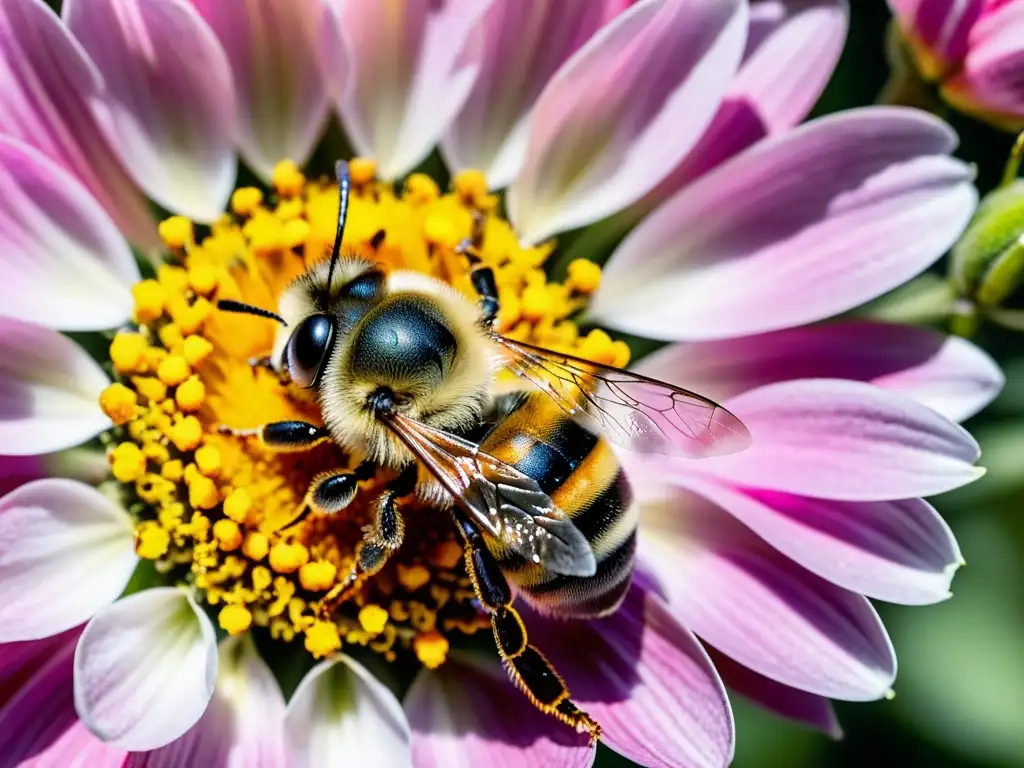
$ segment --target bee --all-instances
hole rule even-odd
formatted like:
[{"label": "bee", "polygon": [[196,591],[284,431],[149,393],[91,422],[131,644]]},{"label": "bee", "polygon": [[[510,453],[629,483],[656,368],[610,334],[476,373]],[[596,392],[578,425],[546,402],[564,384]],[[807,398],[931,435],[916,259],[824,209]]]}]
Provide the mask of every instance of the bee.
[{"label": "bee", "polygon": [[[526,626],[513,604],[517,597],[537,611],[562,618],[591,618],[610,614],[621,604],[632,581],[639,513],[610,441],[633,451],[699,458],[742,450],[751,436],[738,418],[706,397],[655,380],[507,338],[494,329],[500,305],[493,271],[476,257],[471,244],[460,246],[471,262],[471,282],[481,298],[476,305],[446,284],[420,273],[384,270],[369,261],[340,255],[350,189],[346,165],[338,162],[339,208],[337,231],[330,258],[312,265],[282,293],[277,312],[228,300],[219,301],[219,309],[271,318],[281,325],[266,365],[292,383],[314,394],[324,425],[293,421],[269,423],[248,432],[272,450],[302,451],[328,440],[366,457],[358,467],[318,475],[306,494],[305,507],[323,514],[338,514],[352,502],[360,482],[386,466],[397,473],[372,503],[373,518],[358,546],[352,571],[327,596],[336,602],[381,567],[403,542],[402,500],[413,497],[451,515],[465,548],[465,565],[480,605],[490,616],[497,647],[511,678],[536,707],[596,740],[601,727],[573,703],[565,683],[539,649],[529,643]],[[495,373],[504,364],[528,384],[522,390],[496,394]]]}]

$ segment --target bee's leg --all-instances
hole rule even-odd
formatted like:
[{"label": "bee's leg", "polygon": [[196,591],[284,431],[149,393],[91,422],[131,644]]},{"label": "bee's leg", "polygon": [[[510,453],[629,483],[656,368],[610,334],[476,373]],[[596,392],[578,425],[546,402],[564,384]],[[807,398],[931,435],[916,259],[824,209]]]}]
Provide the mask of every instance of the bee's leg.
[{"label": "bee's leg", "polygon": [[363,538],[357,546],[355,560],[347,576],[330,590],[323,600],[324,610],[329,613],[339,603],[345,600],[348,596],[365,578],[378,572],[403,542],[405,529],[398,500],[414,492],[417,478],[417,464],[411,464],[394,479],[387,486],[373,503],[374,519],[363,529]]},{"label": "bee's leg", "polygon": [[536,647],[529,644],[526,627],[520,615],[512,606],[513,595],[507,580],[485,544],[479,532],[469,524],[462,522],[459,526],[466,544],[466,567],[481,605],[490,614],[496,645],[511,678],[537,708],[574,728],[577,732],[588,734],[592,743],[601,737],[601,726],[572,702],[568,688],[554,667]]},{"label": "bee's leg", "polygon": [[492,268],[481,263],[477,250],[480,244],[475,237],[466,239],[456,247],[456,252],[466,255],[471,265],[470,278],[472,284],[480,297],[481,323],[488,329],[492,327],[500,310],[500,305],[495,277]]},{"label": "bee's leg", "polygon": [[288,518],[274,521],[273,530],[280,530],[296,524],[302,520],[311,512],[323,514],[336,514],[350,505],[358,490],[358,482],[372,476],[374,469],[364,470],[368,463],[364,462],[354,470],[337,470],[320,473],[312,480],[303,500]]},{"label": "bee's leg", "polygon": [[299,452],[309,450],[323,442],[332,439],[326,428],[301,421],[281,421],[266,424],[254,429],[239,430],[222,425],[218,427],[218,433],[239,437],[256,437],[261,446],[277,452]]}]

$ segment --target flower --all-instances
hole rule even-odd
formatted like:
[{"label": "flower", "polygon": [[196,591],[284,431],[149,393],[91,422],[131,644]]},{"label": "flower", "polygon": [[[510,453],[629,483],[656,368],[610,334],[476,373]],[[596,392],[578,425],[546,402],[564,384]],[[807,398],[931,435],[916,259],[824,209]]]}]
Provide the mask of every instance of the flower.
[{"label": "flower", "polygon": [[[588,765],[594,747],[533,707],[492,664],[467,652],[468,638],[488,626],[462,564],[461,543],[437,515],[408,515],[409,536],[391,563],[333,611],[326,609],[351,567],[368,511],[364,492],[339,516],[306,515],[302,500],[317,473],[353,462],[332,443],[303,454],[276,454],[218,428],[254,429],[272,419],[318,419],[318,409],[250,360],[270,350],[270,324],[214,310],[221,298],[272,308],[287,283],[331,247],[339,205],[334,185],[305,166],[333,104],[355,148],[346,246],[390,266],[434,274],[472,301],[467,262],[456,246],[479,227],[480,258],[496,270],[504,334],[622,367],[631,349],[599,327],[583,334],[574,319],[581,309],[606,326],[676,343],[641,366],[723,400],[749,424],[756,442],[746,453],[689,464],[622,456],[641,502],[640,572],[621,610],[598,621],[565,623],[527,614],[531,636],[565,674],[575,699],[604,725],[607,745],[644,765],[726,765],[732,756],[734,726],[722,681],[769,708],[836,733],[829,698],[872,699],[888,693],[895,672],[891,645],[865,596],[914,604],[943,599],[960,558],[953,537],[923,497],[975,480],[976,443],[955,422],[984,407],[1003,383],[995,365],[971,343],[908,327],[826,320],[893,288],[936,261],[962,231],[977,201],[968,166],[950,157],[957,139],[941,121],[908,109],[862,109],[797,125],[815,102],[844,43],[847,9],[841,1],[646,0],[625,3],[474,1],[232,3],[173,0],[69,0],[59,20],[40,0],[8,0],[0,9],[0,237],[7,280],[0,287],[0,453],[27,459],[8,473],[19,485],[0,501],[0,753],[57,765],[79,752],[96,765],[121,765],[135,751],[158,763],[324,765],[369,752],[391,764],[452,765],[452,756]],[[553,281],[543,268],[560,234],[625,210],[649,212],[602,268],[582,259]],[[403,703],[353,655],[419,670]],[[319,658],[286,702],[267,661]],[[99,364],[60,330],[87,332],[113,328]],[[449,190],[417,168],[437,144],[453,173]],[[110,473],[97,483],[93,465],[65,452],[90,441],[103,447]],[[236,150],[263,184],[236,184]],[[153,258],[152,275],[143,280],[128,242]],[[157,224],[145,211],[147,197],[173,213]]]},{"label": "flower", "polygon": [[956,108],[1009,129],[1019,129],[1024,123],[1024,33],[1024,4],[1018,0],[969,0],[963,3],[952,0],[890,0],[889,4],[918,71],[927,82],[938,85],[944,98]]}]

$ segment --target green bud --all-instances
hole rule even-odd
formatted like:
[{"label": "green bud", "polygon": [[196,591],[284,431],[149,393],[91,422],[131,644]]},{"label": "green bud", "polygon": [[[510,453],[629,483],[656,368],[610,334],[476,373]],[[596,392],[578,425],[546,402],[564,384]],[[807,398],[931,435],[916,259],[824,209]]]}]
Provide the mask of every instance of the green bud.
[{"label": "green bud", "polygon": [[971,223],[961,239],[953,248],[950,277],[960,296],[973,300],[983,310],[997,307],[1024,282],[1024,180],[1018,180],[991,193],[982,200]]}]

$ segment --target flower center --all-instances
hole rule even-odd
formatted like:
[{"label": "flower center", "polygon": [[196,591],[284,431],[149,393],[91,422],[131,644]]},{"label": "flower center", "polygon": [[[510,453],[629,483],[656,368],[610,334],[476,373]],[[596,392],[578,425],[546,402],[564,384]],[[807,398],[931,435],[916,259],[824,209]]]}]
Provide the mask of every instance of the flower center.
[{"label": "flower center", "polygon": [[[388,478],[387,472],[363,482],[353,504],[335,516],[311,513],[302,505],[310,484],[321,471],[354,467],[354,459],[329,442],[304,453],[272,453],[254,439],[225,434],[217,428],[253,429],[271,421],[298,419],[322,424],[318,409],[306,392],[284,385],[274,372],[249,363],[271,350],[273,323],[214,310],[217,299],[229,298],[271,309],[289,282],[331,251],[338,209],[337,191],[331,180],[307,180],[291,162],[276,167],[271,192],[242,187],[233,194],[230,213],[202,231],[182,216],[170,218],[160,225],[169,256],[154,278],[135,285],[134,329],[117,332],[109,352],[118,380],[103,393],[100,405],[116,425],[106,436],[111,467],[135,522],[137,552],[174,583],[186,585],[217,613],[218,624],[232,636],[257,625],[284,642],[301,635],[309,652],[320,658],[347,643],[367,646],[391,660],[409,650],[427,667],[442,663],[453,635],[468,635],[491,624],[475,605],[473,587],[464,570],[462,546],[446,514],[403,505],[407,528],[405,543],[383,570],[368,579],[339,606],[330,597],[350,571],[363,528],[372,519],[367,502]],[[511,336],[621,367],[628,361],[629,349],[598,329],[582,336],[571,318],[599,283],[601,270],[588,261],[573,262],[566,283],[549,282],[542,267],[554,244],[522,249],[478,172],[461,173],[446,195],[429,176],[411,175],[400,192],[375,179],[373,162],[358,158],[349,164],[353,187],[345,235],[345,248],[393,269],[417,270],[449,282],[475,302],[467,260],[455,247],[482,222],[479,257],[494,269],[502,305],[498,329]]]}]

